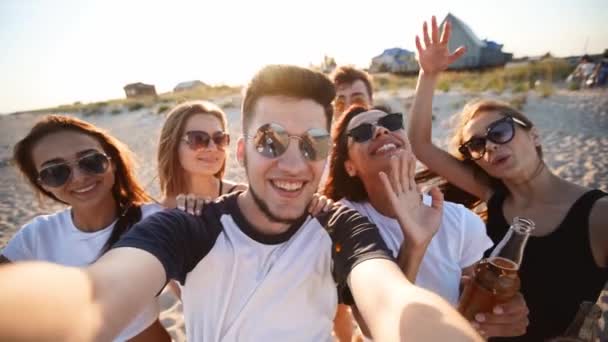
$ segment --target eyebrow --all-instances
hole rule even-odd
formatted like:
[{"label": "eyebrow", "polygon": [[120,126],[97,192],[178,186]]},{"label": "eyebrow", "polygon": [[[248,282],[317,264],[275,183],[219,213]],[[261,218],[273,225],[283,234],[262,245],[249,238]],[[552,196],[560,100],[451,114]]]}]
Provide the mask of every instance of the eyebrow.
[{"label": "eyebrow", "polygon": [[[41,167],[50,164],[57,164],[65,162],[66,160],[62,158],[53,158],[55,159],[48,160],[41,164]],[[87,150],[83,150],[76,153],[76,157],[78,158],[88,154],[92,152],[100,152],[95,149],[85,149]]]}]

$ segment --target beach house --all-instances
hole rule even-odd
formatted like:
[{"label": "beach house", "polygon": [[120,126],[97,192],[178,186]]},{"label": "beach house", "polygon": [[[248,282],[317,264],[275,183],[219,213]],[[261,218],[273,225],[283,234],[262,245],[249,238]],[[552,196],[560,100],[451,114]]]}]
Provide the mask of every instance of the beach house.
[{"label": "beach house", "polygon": [[404,73],[417,71],[419,67],[414,52],[396,47],[384,50],[381,54],[372,59],[369,70],[373,73],[382,72],[392,72],[397,73],[401,72]]},{"label": "beach house", "polygon": [[498,66],[502,66],[512,59],[512,53],[506,53],[502,51],[503,45],[487,39],[481,40],[466,23],[449,12],[441,24],[442,29],[446,21],[450,21],[452,25],[452,31],[451,38],[449,42],[449,48],[451,52],[460,46],[465,46],[468,50],[463,57],[450,65],[450,69],[478,69]]},{"label": "beach house", "polygon": [[152,85],[146,84],[140,82],[129,84],[123,87],[127,98],[135,98],[145,96],[157,96],[154,84]]},{"label": "beach house", "polygon": [[199,80],[191,80],[193,81],[189,81],[181,82],[174,87],[173,91],[176,92],[184,91],[201,87],[207,86],[208,85]]}]

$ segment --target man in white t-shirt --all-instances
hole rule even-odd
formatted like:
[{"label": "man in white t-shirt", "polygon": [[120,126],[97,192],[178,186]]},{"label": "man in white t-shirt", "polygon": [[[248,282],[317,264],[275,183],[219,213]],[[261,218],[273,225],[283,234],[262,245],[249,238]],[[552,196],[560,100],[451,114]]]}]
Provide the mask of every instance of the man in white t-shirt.
[{"label": "man in white t-shirt", "polygon": [[[354,210],[339,206],[321,216],[312,218],[305,212],[319,183],[329,145],[328,131],[334,92],[332,83],[322,74],[294,66],[268,66],[255,75],[246,91],[242,111],[244,136],[237,144],[237,157],[245,167],[249,185],[247,190],[224,197],[205,207],[200,217],[176,210],[168,210],[155,214],[134,226],[112,249],[88,269],[70,269],[46,264],[14,265],[0,270],[0,303],[15,304],[17,293],[12,286],[21,276],[36,281],[45,281],[45,287],[23,286],[19,292],[28,294],[19,301],[22,311],[47,325],[32,327],[0,305],[0,339],[24,340],[28,337],[52,334],[72,340],[107,340],[117,333],[145,302],[154,297],[171,278],[182,284],[186,328],[189,341],[331,341],[332,320],[338,301],[357,304],[374,337],[383,341],[410,340],[440,340],[463,341],[481,340],[468,323],[442,299],[409,283],[394,262],[376,227]],[[53,303],[54,311],[38,304]],[[415,226],[420,224],[414,217],[410,223]],[[66,285],[59,290],[58,278]]]}]

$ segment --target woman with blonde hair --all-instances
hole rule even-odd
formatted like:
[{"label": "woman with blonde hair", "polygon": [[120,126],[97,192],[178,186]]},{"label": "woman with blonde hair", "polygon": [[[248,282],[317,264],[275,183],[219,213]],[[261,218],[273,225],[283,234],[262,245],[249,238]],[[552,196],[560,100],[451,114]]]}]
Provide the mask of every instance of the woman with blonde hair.
[{"label": "woman with blonde hair", "polygon": [[[157,204],[146,204],[152,200],[136,179],[130,150],[118,140],[94,125],[70,116],[48,115],[37,122],[27,135],[15,145],[13,158],[15,164],[40,197],[46,197],[69,206],[67,208],[49,215],[40,215],[22,227],[0,253],[0,263],[33,260],[46,261],[69,266],[81,267],[91,264],[112,247],[132,226],[143,218],[161,209]],[[123,331],[115,341],[171,341],[170,337],[158,319],[160,309],[158,301],[154,299]]]},{"label": "woman with blonde hair", "polygon": [[[606,192],[581,186],[558,177],[544,164],[538,131],[523,113],[504,103],[491,100],[478,100],[467,104],[459,115],[459,121],[453,137],[451,154],[434,145],[431,139],[433,93],[440,73],[464,53],[461,47],[452,55],[448,49],[450,25],[446,24],[441,38],[434,16],[430,36],[425,22],[423,29],[424,48],[418,36],[416,41],[421,69],[410,118],[408,134],[415,154],[422,163],[454,185],[467,192],[469,196],[487,203],[487,232],[494,242],[498,243],[507,231],[514,217],[519,216],[531,219],[537,225],[528,242],[520,269],[521,289],[528,306],[530,323],[525,334],[517,339],[528,341],[544,341],[564,332],[583,301],[595,301],[608,277],[608,199]],[[509,307],[497,306],[492,313],[479,313],[474,324],[490,336],[499,331],[505,316],[512,314]]]},{"label": "woman with blonde hair", "polygon": [[[215,104],[205,101],[189,101],[178,105],[169,112],[165,123],[162,127],[158,150],[158,172],[164,207],[174,207],[178,206],[177,199],[186,199],[179,194],[188,194],[189,199],[195,199],[212,200],[222,195],[239,190],[244,190],[246,186],[223,178],[225,173],[230,137],[227,126],[226,114]],[[202,204],[203,201],[187,200],[188,205]],[[201,208],[194,208],[196,212]]]}]

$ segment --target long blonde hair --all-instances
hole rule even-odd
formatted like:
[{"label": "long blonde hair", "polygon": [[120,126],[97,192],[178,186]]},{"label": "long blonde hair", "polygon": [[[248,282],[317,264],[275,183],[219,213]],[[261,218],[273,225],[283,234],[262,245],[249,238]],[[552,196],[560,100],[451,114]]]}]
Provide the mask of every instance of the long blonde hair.
[{"label": "long blonde hair", "polygon": [[[223,130],[227,131],[227,121],[225,113],[216,105],[207,101],[188,101],[174,107],[168,114],[161,131],[157,156],[158,164],[158,172],[160,187],[161,191],[165,197],[187,192],[187,185],[183,167],[180,165],[178,150],[184,131],[184,127],[190,117],[200,114],[210,115],[217,118],[220,122]],[[214,176],[221,179],[225,173],[226,157],[219,171]]]}]

